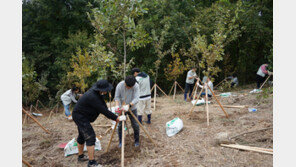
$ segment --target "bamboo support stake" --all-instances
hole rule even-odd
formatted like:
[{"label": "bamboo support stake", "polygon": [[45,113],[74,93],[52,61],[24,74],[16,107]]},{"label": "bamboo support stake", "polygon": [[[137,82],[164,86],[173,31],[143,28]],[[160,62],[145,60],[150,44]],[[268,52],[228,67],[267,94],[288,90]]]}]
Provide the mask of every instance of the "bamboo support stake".
[{"label": "bamboo support stake", "polygon": [[227,118],[229,117],[228,114],[224,109],[220,102],[217,98],[213,91],[212,91],[210,87],[208,87],[212,94],[215,99],[223,111]]},{"label": "bamboo support stake", "polygon": [[39,100],[38,99],[39,104],[41,104],[43,108],[46,108],[44,104]]},{"label": "bamboo support stake", "polygon": [[156,84],[154,84],[150,91],[150,92],[154,89],[155,85]]},{"label": "bamboo support stake", "polygon": [[100,127],[111,127],[113,125],[95,125],[93,126]]},{"label": "bamboo support stake", "polygon": [[[105,135],[113,128],[111,127],[107,129],[104,133]],[[115,128],[115,127],[114,126],[114,128]]]},{"label": "bamboo support stake", "polygon": [[[124,125],[125,121],[122,121],[122,140],[121,144],[122,142],[121,151],[121,167],[124,167],[124,148],[125,142],[124,144],[125,140],[124,129]],[[122,115],[124,115],[124,111],[122,111]]]},{"label": "bamboo support stake", "polygon": [[226,80],[226,78],[223,80],[214,87],[215,89],[217,87]]},{"label": "bamboo support stake", "polygon": [[189,117],[192,112],[197,103],[198,100],[201,95],[202,92],[204,88],[203,86],[195,102],[190,110],[189,114],[188,115]]},{"label": "bamboo support stake", "polygon": [[263,148],[263,149],[258,147],[242,146],[243,145],[231,144],[221,144],[221,146],[226,147],[238,149],[250,151],[264,153],[273,155],[271,154],[273,154],[273,150],[271,149],[267,149]]},{"label": "bamboo support stake", "polygon": [[107,147],[106,152],[107,153],[109,149],[112,139],[116,130],[118,123],[117,121],[116,123],[112,133]]},{"label": "bamboo support stake", "polygon": [[135,115],[134,115],[130,109],[129,108],[130,113],[132,116],[137,122],[142,129],[148,137],[152,143],[156,146],[156,144],[152,138],[150,136],[146,130],[138,120]]},{"label": "bamboo support stake", "polygon": [[177,81],[176,82],[177,84],[182,91],[185,92],[185,90],[181,87]]},{"label": "bamboo support stake", "polygon": [[33,109],[34,107],[37,112],[41,113],[36,107],[32,105],[33,107]]},{"label": "bamboo support stake", "polygon": [[32,167],[28,162],[22,159],[22,163],[23,163],[28,167]]},{"label": "bamboo support stake", "polygon": [[193,92],[190,97],[191,100],[192,95],[194,100],[197,90],[198,87],[197,84],[195,84],[193,90]]},{"label": "bamboo support stake", "polygon": [[159,88],[159,89],[164,95],[169,96],[159,87],[156,83],[157,88]]},{"label": "bamboo support stake", "polygon": [[46,133],[51,134],[48,130],[44,127],[33,117],[26,111],[23,109],[21,110],[26,114],[38,124]]},{"label": "bamboo support stake", "polygon": [[174,93],[173,98],[175,101],[176,90],[177,82],[175,81],[174,89]]},{"label": "bamboo support stake", "polygon": [[170,95],[172,90],[173,90],[174,86],[174,84],[173,84],[170,90],[168,95]]},{"label": "bamboo support stake", "polygon": [[205,83],[206,89],[205,88],[206,100],[206,104],[207,118],[207,126],[209,126],[209,115],[208,102],[208,90],[207,89],[208,85],[206,84]]},{"label": "bamboo support stake", "polygon": [[[24,117],[23,125],[27,123],[28,117],[26,113]],[[29,112],[31,113],[32,107],[32,106],[31,104]]]},{"label": "bamboo support stake", "polygon": [[272,75],[269,75],[264,82],[259,89],[263,89],[262,88],[270,77]]},{"label": "bamboo support stake", "polygon": [[[248,106],[235,106],[227,105],[223,105],[224,108],[248,108]],[[213,107],[221,107],[218,105],[213,105]]]},{"label": "bamboo support stake", "polygon": [[110,91],[109,93],[109,100],[110,106],[110,110],[112,110],[112,103],[111,98],[112,100],[111,93]]},{"label": "bamboo support stake", "polygon": [[154,103],[153,101],[154,105],[154,112],[156,109],[156,95],[157,91],[156,84],[154,86]]}]

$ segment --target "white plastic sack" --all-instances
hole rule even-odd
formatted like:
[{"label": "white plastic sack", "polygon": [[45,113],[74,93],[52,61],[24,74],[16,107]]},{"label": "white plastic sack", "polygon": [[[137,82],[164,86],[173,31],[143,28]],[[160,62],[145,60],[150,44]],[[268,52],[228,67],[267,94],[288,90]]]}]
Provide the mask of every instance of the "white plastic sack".
[{"label": "white plastic sack", "polygon": [[[205,101],[203,97],[201,100],[199,100],[196,102],[196,100],[192,100],[191,103],[194,105],[196,103],[196,107],[197,106],[205,104]],[[209,104],[212,102],[208,101],[208,105]]]},{"label": "white plastic sack", "polygon": [[228,97],[232,95],[231,92],[227,92],[225,93],[221,93],[220,96],[223,97]]},{"label": "white plastic sack", "polygon": [[177,117],[178,118],[175,118],[172,120],[166,123],[166,133],[169,137],[173,136],[179,132],[183,127],[183,123],[181,119]]},{"label": "white plastic sack", "polygon": [[[73,154],[77,154],[78,152],[77,142],[76,141],[74,137],[72,140],[68,142],[64,149],[64,153],[66,153],[63,155],[68,156]],[[101,150],[101,144],[99,139],[97,137],[96,139],[95,146],[95,150]],[[84,151],[87,151],[86,146],[85,144],[84,147]]]},{"label": "white plastic sack", "polygon": [[255,89],[249,92],[250,93],[252,94],[253,93],[259,93],[263,91],[260,89]]}]

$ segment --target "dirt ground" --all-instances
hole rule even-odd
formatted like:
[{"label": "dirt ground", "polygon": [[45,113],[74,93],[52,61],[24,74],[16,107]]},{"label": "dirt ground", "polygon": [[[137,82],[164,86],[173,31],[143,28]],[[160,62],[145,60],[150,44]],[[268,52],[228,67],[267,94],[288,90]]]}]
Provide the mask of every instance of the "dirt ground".
[{"label": "dirt ground", "polygon": [[[192,106],[191,103],[182,100],[183,94],[178,94],[175,101],[171,97],[157,97],[156,110],[152,112],[152,125],[145,124],[143,125],[157,144],[156,148],[150,141],[142,129],[140,132],[140,148],[133,147],[133,131],[129,121],[128,125],[131,136],[126,135],[125,156],[125,166],[130,167],[149,166],[172,167],[190,167],[194,166],[205,167],[230,167],[235,166],[250,167],[264,167],[273,165],[273,157],[272,155],[229,148],[220,147],[218,143],[222,141],[221,136],[228,138],[235,137],[228,141],[244,145],[268,148],[273,148],[273,104],[272,95],[266,98],[259,99],[257,94],[248,94],[253,89],[249,88],[232,92],[235,96],[225,97],[218,97],[223,105],[247,105],[250,107],[257,108],[258,112],[249,112],[248,109],[225,108],[229,116],[228,120],[225,116],[221,108],[212,106],[217,103],[213,98],[209,107],[210,126],[207,126],[207,119],[204,105],[195,107],[194,111],[189,118],[188,115],[189,111]],[[22,126],[22,151],[23,159],[29,162],[32,166],[67,167],[83,167],[87,166],[87,162],[77,162],[77,155],[64,157],[64,150],[57,147],[61,143],[68,142],[78,134],[75,122],[66,120],[62,107],[59,112],[48,119],[49,111],[45,110],[41,111],[44,116],[36,118],[53,134],[47,134],[35,123],[29,119],[27,123]],[[120,166],[121,158],[121,151],[118,147],[118,139],[117,132],[113,139],[109,152],[105,153],[111,135],[111,131],[105,135],[103,134],[109,127],[102,127],[94,126],[95,131],[97,136],[102,134],[101,145],[103,150],[95,152],[95,158],[101,165],[110,167],[116,166]],[[171,137],[166,136],[166,122],[178,117],[183,121],[184,127],[179,133]],[[92,125],[109,125],[110,121],[106,119],[102,114]],[[238,134],[265,128],[270,128],[265,130],[240,135]],[[146,121],[145,115],[143,120]]]}]

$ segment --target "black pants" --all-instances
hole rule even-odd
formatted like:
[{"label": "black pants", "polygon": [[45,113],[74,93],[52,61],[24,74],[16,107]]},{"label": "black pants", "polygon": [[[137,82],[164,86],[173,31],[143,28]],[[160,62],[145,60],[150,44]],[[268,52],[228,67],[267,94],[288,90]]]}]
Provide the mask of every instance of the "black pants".
[{"label": "black pants", "polygon": [[259,89],[261,85],[261,83],[263,83],[265,81],[266,77],[267,76],[263,77],[259,75],[257,75],[256,78],[257,85],[257,89]]},{"label": "black pants", "polygon": [[191,96],[194,86],[194,84],[191,84],[185,83],[185,87],[184,100],[188,99],[187,98],[188,89],[190,91],[189,94],[189,98]]},{"label": "black pants", "polygon": [[[128,112],[124,113],[127,114],[129,117],[130,118],[132,127],[134,131],[134,138],[135,142],[139,142],[139,134],[140,132],[139,125],[132,115]],[[122,136],[122,122],[119,122],[118,130],[119,142],[121,142]],[[137,116],[137,109],[133,110],[132,111],[136,118],[137,118],[138,114]]]},{"label": "black pants", "polygon": [[86,141],[86,146],[93,146],[95,145],[96,137],[95,133],[91,125],[89,120],[84,116],[78,113],[73,112],[72,116],[73,120],[77,126],[78,128],[78,132],[77,143],[81,144],[81,145],[85,143]]}]

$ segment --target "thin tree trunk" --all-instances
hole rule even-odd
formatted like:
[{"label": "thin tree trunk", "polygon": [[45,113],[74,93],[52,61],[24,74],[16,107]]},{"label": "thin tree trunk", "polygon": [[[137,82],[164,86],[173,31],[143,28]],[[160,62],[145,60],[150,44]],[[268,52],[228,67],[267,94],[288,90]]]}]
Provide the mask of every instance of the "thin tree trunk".
[{"label": "thin tree trunk", "polygon": [[124,80],[126,77],[126,40],[125,37],[126,39],[125,35],[125,31],[123,32],[124,46]]}]

